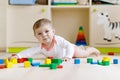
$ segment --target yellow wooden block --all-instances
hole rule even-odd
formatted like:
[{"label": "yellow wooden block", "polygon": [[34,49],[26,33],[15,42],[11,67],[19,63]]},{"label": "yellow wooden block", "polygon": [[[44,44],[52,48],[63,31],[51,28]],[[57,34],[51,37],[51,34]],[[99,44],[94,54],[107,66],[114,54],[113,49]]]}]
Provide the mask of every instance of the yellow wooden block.
[{"label": "yellow wooden block", "polygon": [[17,58],[11,58],[10,61],[11,62],[14,64],[17,64]]},{"label": "yellow wooden block", "polygon": [[27,68],[31,67],[31,65],[30,61],[24,61],[24,67]]},{"label": "yellow wooden block", "polygon": [[10,61],[7,59],[8,58],[4,59],[4,63],[6,64]]},{"label": "yellow wooden block", "polygon": [[102,61],[110,61],[110,58],[108,57],[103,57]]},{"label": "yellow wooden block", "polygon": [[13,63],[12,62],[8,62],[6,65],[6,68],[12,68],[13,67]]},{"label": "yellow wooden block", "polygon": [[51,59],[45,59],[45,64],[51,64]]}]

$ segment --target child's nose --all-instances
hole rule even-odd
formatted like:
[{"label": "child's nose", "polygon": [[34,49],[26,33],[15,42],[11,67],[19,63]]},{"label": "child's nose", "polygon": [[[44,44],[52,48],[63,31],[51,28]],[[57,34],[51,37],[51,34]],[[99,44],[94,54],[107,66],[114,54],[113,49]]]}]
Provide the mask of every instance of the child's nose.
[{"label": "child's nose", "polygon": [[44,36],[46,36],[46,33],[44,32],[41,34]]}]

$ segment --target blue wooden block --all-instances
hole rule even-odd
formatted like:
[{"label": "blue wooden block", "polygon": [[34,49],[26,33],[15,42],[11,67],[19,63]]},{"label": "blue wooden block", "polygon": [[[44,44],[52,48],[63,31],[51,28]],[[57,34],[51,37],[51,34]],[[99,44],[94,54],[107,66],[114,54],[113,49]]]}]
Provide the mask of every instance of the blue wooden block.
[{"label": "blue wooden block", "polygon": [[118,64],[118,59],[113,59],[113,64]]},{"label": "blue wooden block", "polygon": [[98,64],[98,62],[91,62],[91,64]]},{"label": "blue wooden block", "polygon": [[0,64],[4,64],[4,60],[2,59],[0,59]]},{"label": "blue wooden block", "polygon": [[12,4],[35,4],[35,1],[37,0],[10,0],[9,3]]},{"label": "blue wooden block", "polygon": [[80,59],[75,59],[74,62],[74,64],[80,64]]},{"label": "blue wooden block", "polygon": [[31,65],[34,66],[39,66],[40,64],[40,62],[32,62]]}]

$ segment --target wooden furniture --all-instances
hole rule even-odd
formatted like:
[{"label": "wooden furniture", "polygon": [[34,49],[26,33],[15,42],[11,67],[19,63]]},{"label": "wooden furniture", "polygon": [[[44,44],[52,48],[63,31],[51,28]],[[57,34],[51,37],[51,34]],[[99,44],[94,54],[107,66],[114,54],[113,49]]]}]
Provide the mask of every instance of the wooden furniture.
[{"label": "wooden furniture", "polygon": [[[119,45],[120,41],[118,40],[113,40],[113,42],[109,44],[109,43],[104,41],[103,38],[103,34],[104,32],[103,27],[99,26],[97,23],[97,13],[99,12],[103,12],[108,11],[110,15],[111,15],[113,19],[112,19],[113,21],[120,20],[120,15],[119,17],[120,12],[116,12],[120,9],[120,5],[110,5],[106,4],[102,5],[98,4],[99,5],[93,4],[92,5],[92,0],[89,0],[88,4],[86,5],[79,5],[81,4],[73,5],[52,5],[51,2],[53,0],[46,0],[47,2],[43,4],[29,5],[10,5],[8,2],[8,0],[5,0],[7,3],[5,7],[6,8],[6,12],[4,12],[6,17],[4,25],[6,28],[5,27],[6,32],[3,32],[6,34],[4,40],[6,41],[2,41],[6,44],[4,44],[8,51],[9,53],[12,49],[14,51],[13,49],[22,47],[22,48],[26,47],[30,47],[35,45],[39,43],[38,42],[35,38],[33,32],[32,27],[35,21],[41,18],[47,18],[51,20],[56,31],[56,34],[62,36],[68,40],[73,43],[77,42],[76,41],[78,30],[80,26],[83,26],[84,30],[84,32],[87,44],[91,46],[97,47],[104,52],[105,51],[107,47],[108,51],[119,52],[120,52],[119,48],[120,44]],[[117,45],[112,43],[118,43]],[[110,48],[108,50],[108,45]],[[105,52],[107,52],[106,50]]]}]

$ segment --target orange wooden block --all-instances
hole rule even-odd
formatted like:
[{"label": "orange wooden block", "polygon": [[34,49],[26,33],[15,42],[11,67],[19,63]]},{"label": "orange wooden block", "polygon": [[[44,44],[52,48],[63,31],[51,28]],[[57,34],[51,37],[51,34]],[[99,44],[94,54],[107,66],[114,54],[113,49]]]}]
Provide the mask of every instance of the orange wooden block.
[{"label": "orange wooden block", "polygon": [[63,68],[63,66],[62,65],[58,65],[57,68]]},{"label": "orange wooden block", "polygon": [[0,69],[2,69],[6,68],[6,65],[5,64],[1,64],[0,67]]},{"label": "orange wooden block", "polygon": [[108,55],[114,55],[114,52],[108,52]]}]

